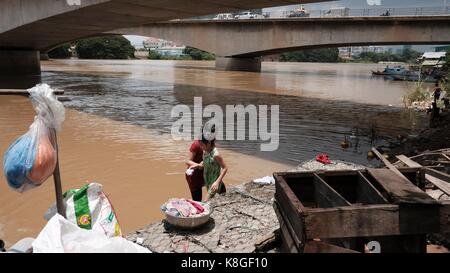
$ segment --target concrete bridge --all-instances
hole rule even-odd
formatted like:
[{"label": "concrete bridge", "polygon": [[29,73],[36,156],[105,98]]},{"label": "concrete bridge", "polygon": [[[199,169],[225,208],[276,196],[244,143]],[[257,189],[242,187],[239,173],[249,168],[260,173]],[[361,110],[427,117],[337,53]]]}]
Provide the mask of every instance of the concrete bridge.
[{"label": "concrete bridge", "polygon": [[149,23],[174,19],[187,18],[211,14],[293,4],[330,1],[328,0],[180,0],[163,1],[159,0],[0,0],[0,73],[39,74],[39,51],[45,52],[63,43],[121,28],[135,27]]},{"label": "concrete bridge", "polygon": [[321,18],[269,19],[245,20],[228,20],[224,21],[208,20],[190,20],[174,21],[144,25],[136,28],[118,29],[114,33],[131,34],[161,38],[201,49],[217,55],[216,69],[224,70],[260,71],[261,65],[260,56],[296,50],[321,47],[329,47],[367,45],[427,44],[450,44],[450,16],[416,16],[382,17],[355,17]]}]

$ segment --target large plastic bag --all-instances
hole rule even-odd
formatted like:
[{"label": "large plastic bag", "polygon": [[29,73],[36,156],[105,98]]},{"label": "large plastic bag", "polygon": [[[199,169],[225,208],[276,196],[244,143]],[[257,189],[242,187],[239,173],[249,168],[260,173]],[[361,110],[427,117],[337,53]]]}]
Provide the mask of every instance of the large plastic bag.
[{"label": "large plastic bag", "polygon": [[44,182],[53,174],[57,161],[57,149],[55,139],[55,133],[60,130],[61,125],[65,118],[65,112],[63,104],[57,100],[51,88],[46,84],[40,84],[29,90],[32,104],[36,114],[34,121],[29,128],[28,132],[20,137],[9,147],[4,156],[4,174],[9,185],[12,189],[23,192],[29,189],[40,185]]},{"label": "large plastic bag", "polygon": [[103,233],[98,231],[81,229],[75,224],[65,219],[61,215],[57,214],[49,220],[49,221],[32,244],[33,248],[33,253],[150,253],[149,250],[123,238],[124,237],[117,237],[109,238]]},{"label": "large plastic bag", "polygon": [[[102,189],[102,185],[97,183],[90,183],[79,189],[71,190],[64,193],[64,202],[66,209],[66,218],[73,223],[84,229],[91,230],[95,230],[103,233],[109,237],[122,236],[122,234],[118,220],[113,207],[107,196]],[[56,204],[54,204],[46,213],[44,217],[48,220],[56,214]]]}]

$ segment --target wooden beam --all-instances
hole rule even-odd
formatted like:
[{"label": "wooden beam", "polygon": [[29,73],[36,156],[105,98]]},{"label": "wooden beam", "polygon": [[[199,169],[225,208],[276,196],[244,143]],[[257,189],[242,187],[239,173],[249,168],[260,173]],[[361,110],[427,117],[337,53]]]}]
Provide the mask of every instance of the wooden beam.
[{"label": "wooden beam", "polygon": [[[0,95],[20,95],[29,96],[29,92],[27,90],[23,89],[0,89]],[[56,95],[63,95],[64,93],[64,91],[62,90],[54,90],[53,94],[54,93]]]},{"label": "wooden beam", "polygon": [[439,231],[440,221],[439,206],[402,206],[387,204],[382,205],[369,205],[356,207],[354,206],[335,208],[321,209],[311,209],[305,217],[306,239],[319,238],[338,238],[361,237],[418,234],[434,233]]},{"label": "wooden beam", "polygon": [[385,204],[389,202],[382,196],[382,195],[367,179],[361,172],[358,172],[358,176],[357,197],[357,201],[366,204]]},{"label": "wooden beam", "polygon": [[421,165],[405,156],[405,155],[401,154],[403,155],[397,155],[396,158],[403,162],[405,164],[409,167],[422,167]]},{"label": "wooden beam", "polygon": [[437,201],[424,192],[414,185],[408,180],[401,177],[395,174],[392,170],[386,169],[376,169],[368,168],[367,170],[369,175],[370,175],[385,189],[389,196],[395,204],[437,204]]},{"label": "wooden beam", "polygon": [[341,247],[321,241],[310,240],[308,241],[307,241],[305,246],[304,253],[361,253],[356,251],[349,249]]},{"label": "wooden beam", "polygon": [[450,239],[450,201],[441,201],[440,216],[440,233],[445,235],[449,241]]},{"label": "wooden beam", "polygon": [[440,179],[448,183],[450,183],[450,175],[443,172],[438,171],[430,168],[424,168],[425,173]]},{"label": "wooden beam", "polygon": [[298,253],[302,251],[303,245],[301,240],[296,235],[297,232],[302,232],[302,230],[295,231],[282,209],[276,201],[273,204],[274,210],[279,222],[280,226],[280,234],[284,251],[291,253]]},{"label": "wooden beam", "polygon": [[441,190],[441,191],[450,196],[450,183],[448,183],[440,179],[435,177],[428,174],[425,174],[425,180],[431,183]]},{"label": "wooden beam", "polygon": [[320,208],[338,207],[345,206],[352,206],[348,201],[332,188],[320,177],[316,174],[314,174],[314,184],[315,190],[314,190],[316,202]]},{"label": "wooden beam", "polygon": [[375,154],[386,166],[387,167],[391,170],[396,174],[404,179],[409,181],[395,166],[391,163],[380,153],[379,152],[374,146],[372,149],[372,150]]}]

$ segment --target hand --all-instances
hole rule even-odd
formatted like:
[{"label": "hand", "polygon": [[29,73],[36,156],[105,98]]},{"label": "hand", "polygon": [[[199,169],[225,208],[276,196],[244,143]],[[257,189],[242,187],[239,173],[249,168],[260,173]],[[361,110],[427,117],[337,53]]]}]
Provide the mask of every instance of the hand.
[{"label": "hand", "polygon": [[213,192],[217,192],[219,185],[219,183],[221,182],[218,181],[214,182],[211,186],[211,191]]}]

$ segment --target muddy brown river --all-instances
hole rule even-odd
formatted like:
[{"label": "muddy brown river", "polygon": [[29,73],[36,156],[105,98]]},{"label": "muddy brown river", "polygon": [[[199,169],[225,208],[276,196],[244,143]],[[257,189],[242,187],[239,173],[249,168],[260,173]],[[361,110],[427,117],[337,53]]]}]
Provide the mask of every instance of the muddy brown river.
[{"label": "muddy brown river", "polygon": [[[43,62],[41,81],[64,91],[71,100],[66,102],[66,120],[59,136],[61,172],[64,190],[76,188],[93,181],[102,183],[116,210],[122,229],[126,233],[162,218],[159,205],[171,197],[190,197],[184,177],[184,159],[190,142],[173,140],[169,132],[174,121],[169,112],[174,106],[182,104],[193,108],[193,97],[202,97],[203,106],[214,104],[225,109],[226,105],[279,105],[280,113],[279,118],[280,144],[276,151],[260,152],[260,141],[220,141],[218,145],[230,169],[224,181],[230,185],[237,184],[290,168],[323,152],[329,153],[331,159],[345,160],[367,165],[378,164],[367,160],[366,154],[372,145],[384,144],[399,134],[414,134],[426,125],[426,118],[404,109],[401,99],[410,86],[401,82],[393,82],[371,77],[370,70],[381,69],[381,66],[358,64],[264,63],[262,73],[214,71],[212,62],[135,60],[131,61],[108,61],[60,60]],[[26,236],[36,236],[45,224],[43,214],[54,201],[53,179],[49,179],[43,186],[22,194],[9,190],[3,174],[0,178],[0,237],[9,245]],[[0,96],[0,151],[2,155],[13,141],[25,132],[33,120],[34,112],[28,98],[17,96]],[[346,138],[351,141],[351,147],[344,150],[338,145]],[[10,80],[0,88],[11,87],[17,80]],[[246,126],[235,130],[247,130]]]}]

